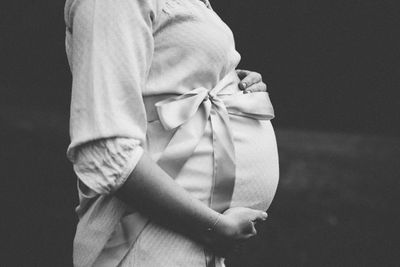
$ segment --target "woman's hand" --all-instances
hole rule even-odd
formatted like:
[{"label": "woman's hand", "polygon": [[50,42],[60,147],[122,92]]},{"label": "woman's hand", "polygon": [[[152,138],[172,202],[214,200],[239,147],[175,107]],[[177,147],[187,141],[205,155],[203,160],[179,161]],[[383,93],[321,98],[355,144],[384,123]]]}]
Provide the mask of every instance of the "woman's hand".
[{"label": "woman's hand", "polygon": [[218,222],[214,227],[212,235],[206,239],[206,246],[219,256],[226,256],[242,242],[256,235],[257,233],[255,226],[257,222],[266,220],[268,216],[266,212],[242,207],[235,207],[227,210],[222,214]]},{"label": "woman's hand", "polygon": [[267,90],[267,85],[262,81],[262,77],[260,73],[255,72],[246,70],[243,70],[237,69],[236,72],[241,81],[240,80],[239,87],[240,89],[244,91],[244,93],[259,92],[266,92]]}]

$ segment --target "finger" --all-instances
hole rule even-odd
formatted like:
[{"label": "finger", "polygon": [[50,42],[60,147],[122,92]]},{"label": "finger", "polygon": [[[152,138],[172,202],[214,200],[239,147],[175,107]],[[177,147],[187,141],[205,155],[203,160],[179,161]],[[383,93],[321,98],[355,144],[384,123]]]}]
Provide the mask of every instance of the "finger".
[{"label": "finger", "polygon": [[250,71],[246,70],[236,69],[236,72],[240,80],[244,79],[248,74],[249,76]]},{"label": "finger", "polygon": [[256,72],[249,72],[247,76],[243,78],[239,84],[239,88],[241,83],[244,89],[241,90],[243,90],[249,87],[254,84],[261,82],[262,82],[262,78],[261,74],[260,74]]},{"label": "finger", "polygon": [[241,81],[239,83],[239,89],[241,90],[245,90],[247,87],[248,86],[246,82],[245,82],[241,80],[245,79],[251,72],[247,70],[236,70],[238,76]]},{"label": "finger", "polygon": [[257,231],[254,225],[254,223],[250,222],[249,229],[247,233],[247,234],[244,235],[242,240],[245,240],[250,238],[256,235],[257,235]]},{"label": "finger", "polygon": [[255,227],[255,223],[252,223],[252,233],[253,235],[257,235],[257,231]]},{"label": "finger", "polygon": [[265,221],[267,219],[268,215],[266,212],[262,211],[256,211],[252,220],[253,222],[260,221]]},{"label": "finger", "polygon": [[[268,216],[266,212],[257,210],[254,210],[252,215],[246,225],[244,233],[247,233],[244,235],[248,236],[247,235],[253,236],[257,234],[257,231],[255,227],[256,222],[260,221],[261,219],[262,221],[266,220],[267,216]],[[247,236],[246,238],[248,238]]]},{"label": "finger", "polygon": [[262,92],[267,92],[267,86],[264,82],[260,82],[258,83],[257,83],[247,87],[244,91],[244,93]]}]

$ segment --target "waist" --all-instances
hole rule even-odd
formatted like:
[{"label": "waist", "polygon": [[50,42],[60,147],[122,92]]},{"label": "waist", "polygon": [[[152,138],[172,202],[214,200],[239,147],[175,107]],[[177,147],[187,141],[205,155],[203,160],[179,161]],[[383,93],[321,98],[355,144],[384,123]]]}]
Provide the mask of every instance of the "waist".
[{"label": "waist", "polygon": [[147,117],[147,121],[150,122],[154,121],[159,120],[156,103],[167,99],[171,99],[179,97],[187,94],[189,95],[195,90],[202,89],[217,96],[222,97],[239,93],[243,92],[239,89],[238,84],[240,81],[235,71],[233,70],[223,77],[213,88],[199,87],[193,88],[182,94],[176,93],[153,95],[144,96],[143,99]]},{"label": "waist", "polygon": [[228,209],[232,195],[235,178],[235,150],[230,120],[230,115],[246,117],[256,120],[271,120],[274,116],[273,108],[267,92],[259,92],[244,94],[238,87],[239,79],[233,70],[217,83],[214,88],[197,87],[180,95],[168,95],[146,96],[144,100],[148,122],[159,121],[163,129],[155,134],[154,130],[148,129],[148,134],[163,139],[167,133],[171,135],[157,161],[158,165],[172,177],[177,177],[185,163],[192,155],[203,136],[209,121],[211,126],[214,155],[214,183],[212,195],[211,207],[218,211]]}]

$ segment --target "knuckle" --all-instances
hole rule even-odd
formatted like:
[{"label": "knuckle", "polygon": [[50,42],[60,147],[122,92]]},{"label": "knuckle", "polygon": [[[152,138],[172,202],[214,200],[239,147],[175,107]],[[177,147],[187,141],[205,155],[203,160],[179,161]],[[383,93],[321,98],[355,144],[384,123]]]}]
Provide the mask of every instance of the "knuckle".
[{"label": "knuckle", "polygon": [[249,78],[253,80],[256,80],[257,78],[257,73],[253,72],[249,73]]},{"label": "knuckle", "polygon": [[264,83],[263,82],[260,86],[262,91],[266,91],[267,89],[267,85]]}]

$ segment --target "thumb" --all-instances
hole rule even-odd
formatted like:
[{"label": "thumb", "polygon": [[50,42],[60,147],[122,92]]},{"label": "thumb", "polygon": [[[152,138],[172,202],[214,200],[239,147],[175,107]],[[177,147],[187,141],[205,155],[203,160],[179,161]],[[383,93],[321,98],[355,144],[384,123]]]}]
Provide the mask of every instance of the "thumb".
[{"label": "thumb", "polygon": [[252,221],[256,222],[257,221],[262,220],[260,221],[265,221],[267,219],[268,215],[265,211],[257,210],[259,211],[255,211],[254,217]]},{"label": "thumb", "polygon": [[254,222],[250,222],[247,229],[247,234],[246,238],[249,238],[254,236],[257,235],[257,231],[255,227],[255,223]]}]

